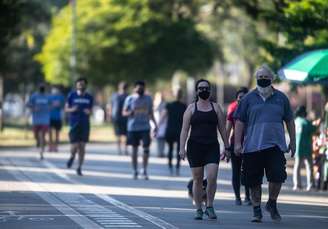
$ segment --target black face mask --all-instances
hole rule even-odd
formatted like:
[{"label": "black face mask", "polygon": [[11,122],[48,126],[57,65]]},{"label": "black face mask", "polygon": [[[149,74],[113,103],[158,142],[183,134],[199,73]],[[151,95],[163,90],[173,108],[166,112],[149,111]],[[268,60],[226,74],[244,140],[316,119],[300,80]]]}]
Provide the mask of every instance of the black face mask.
[{"label": "black face mask", "polygon": [[141,96],[144,95],[144,89],[138,89],[137,93]]},{"label": "black face mask", "polygon": [[257,85],[263,88],[267,87],[271,85],[271,80],[269,79],[258,79],[257,81]]},{"label": "black face mask", "polygon": [[210,91],[204,90],[199,92],[198,91],[198,95],[201,99],[206,100],[210,97]]}]

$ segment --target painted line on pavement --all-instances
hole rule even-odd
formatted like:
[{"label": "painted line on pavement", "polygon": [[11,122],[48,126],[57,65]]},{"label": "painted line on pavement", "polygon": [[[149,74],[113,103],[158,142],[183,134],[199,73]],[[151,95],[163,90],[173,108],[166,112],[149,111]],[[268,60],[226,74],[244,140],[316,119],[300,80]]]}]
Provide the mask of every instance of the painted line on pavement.
[{"label": "painted line on pavement", "polygon": [[[96,224],[92,221],[75,210],[57,198],[46,190],[40,185],[40,188],[44,190],[43,192],[33,192],[33,190],[31,186],[31,183],[26,181],[26,180],[30,180],[28,176],[22,171],[17,166],[18,170],[19,171],[8,171],[10,174],[14,176],[17,180],[21,182],[23,186],[26,186],[26,189],[31,191],[41,197],[41,198],[66,216],[67,216],[73,221],[79,225],[83,228],[87,229],[88,228],[100,229],[103,228]],[[1,164],[9,164],[14,165],[10,160],[6,159],[1,159]]]},{"label": "painted line on pavement", "polygon": [[[84,223],[85,228],[107,228],[107,226],[100,222],[98,222],[96,217],[103,216],[103,219],[110,219],[120,217],[121,221],[116,225],[121,227],[119,228],[127,227],[132,228],[130,227],[140,228],[140,225],[125,217],[92,201],[77,193],[56,193],[52,190],[45,184],[42,182],[48,182],[50,183],[55,182],[59,182],[52,176],[48,175],[44,173],[33,173],[31,174],[27,172],[22,171],[26,177],[28,177],[32,182],[37,183],[42,187],[44,191],[50,193],[56,197],[61,201],[76,211],[81,215],[92,222],[93,225],[87,226],[86,227]],[[35,166],[35,163],[28,161],[24,161],[30,166]],[[20,170],[19,166],[16,167]],[[11,161],[12,165],[14,163]]]},{"label": "painted line on pavement", "polygon": [[[109,196],[104,194],[95,194],[96,196],[113,205],[121,209],[137,216],[157,226],[162,229],[177,229],[179,228],[159,218],[142,211],[134,208]],[[43,164],[47,167],[54,173],[66,180],[72,183],[79,184],[79,182],[74,181],[56,167],[53,163],[44,160]]]}]

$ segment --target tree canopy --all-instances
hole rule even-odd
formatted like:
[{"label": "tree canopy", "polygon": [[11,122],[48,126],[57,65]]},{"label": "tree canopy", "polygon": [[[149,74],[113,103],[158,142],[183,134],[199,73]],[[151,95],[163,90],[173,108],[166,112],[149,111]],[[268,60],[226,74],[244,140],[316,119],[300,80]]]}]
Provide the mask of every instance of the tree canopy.
[{"label": "tree canopy", "polygon": [[[192,75],[205,71],[212,65],[215,54],[215,45],[200,32],[196,29],[196,25],[192,16],[194,9],[190,1],[142,0],[107,0],[97,1],[79,0],[77,4],[77,70],[79,74],[88,77],[95,85],[103,85],[107,83],[114,83],[120,80],[143,79],[153,81],[159,78],[170,78],[176,70],[183,70]],[[52,29],[46,39],[42,52],[36,57],[43,65],[43,70],[47,80],[51,82],[68,84],[71,79],[69,61],[71,49],[71,8],[67,5],[53,20]],[[179,1],[179,5],[173,4]]]}]

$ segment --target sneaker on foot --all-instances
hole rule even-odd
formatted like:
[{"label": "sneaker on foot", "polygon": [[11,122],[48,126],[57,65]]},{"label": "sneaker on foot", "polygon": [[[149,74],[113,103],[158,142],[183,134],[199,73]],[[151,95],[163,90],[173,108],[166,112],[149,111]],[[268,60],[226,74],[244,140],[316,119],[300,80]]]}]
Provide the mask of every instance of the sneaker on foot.
[{"label": "sneaker on foot", "polygon": [[195,220],[202,220],[203,218],[203,210],[201,209],[197,209],[194,217]]},{"label": "sneaker on foot", "polygon": [[74,157],[71,157],[67,162],[67,168],[71,168],[72,165],[74,161]]},{"label": "sneaker on foot", "polygon": [[242,203],[240,198],[236,198],[235,201],[235,205],[239,206],[243,204]]},{"label": "sneaker on foot", "polygon": [[138,172],[136,170],[133,175],[133,179],[136,180],[138,179]]},{"label": "sneaker on foot", "polygon": [[281,221],[281,217],[277,209],[276,202],[267,202],[265,209],[269,212],[272,219],[272,220],[277,221]]},{"label": "sneaker on foot", "polygon": [[83,176],[81,168],[77,168],[76,173],[77,171],[77,175],[82,176]]},{"label": "sneaker on foot", "polygon": [[148,174],[145,172],[142,174],[144,179],[147,180],[149,180]]},{"label": "sneaker on foot", "polygon": [[244,204],[249,206],[253,204],[252,203],[250,199],[251,198],[245,198],[244,200]]},{"label": "sneaker on foot", "polygon": [[262,222],[263,215],[262,214],[261,208],[259,205],[257,208],[256,206],[253,210],[253,212],[254,214],[251,222],[260,223]]},{"label": "sneaker on foot", "polygon": [[208,217],[210,219],[217,219],[217,216],[213,207],[206,207],[205,213]]}]

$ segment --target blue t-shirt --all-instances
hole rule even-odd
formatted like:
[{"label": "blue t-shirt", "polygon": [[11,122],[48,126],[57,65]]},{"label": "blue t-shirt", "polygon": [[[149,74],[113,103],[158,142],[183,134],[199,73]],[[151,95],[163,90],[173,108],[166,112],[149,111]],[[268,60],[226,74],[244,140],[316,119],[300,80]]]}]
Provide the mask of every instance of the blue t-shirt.
[{"label": "blue t-shirt", "polygon": [[128,117],[128,121],[127,128],[128,131],[146,131],[150,130],[150,114],[152,114],[153,110],[153,103],[152,98],[148,95],[139,96],[139,95],[134,94],[129,96],[125,99],[124,105],[124,109],[126,109],[129,111],[133,111],[133,114]]},{"label": "blue t-shirt", "polygon": [[264,101],[257,89],[255,89],[243,97],[234,115],[234,118],[243,122],[245,126],[244,133],[244,153],[249,153],[258,151],[277,146],[281,149],[279,150],[286,152],[287,148],[285,137],[285,133],[283,121],[288,122],[293,120],[293,115],[288,98],[281,92],[275,89],[273,90],[273,94]]},{"label": "blue t-shirt", "polygon": [[53,120],[61,120],[62,118],[62,111],[64,107],[65,101],[65,99],[63,95],[61,94],[52,94],[54,95],[50,95],[50,102],[51,106],[50,119]]},{"label": "blue t-shirt", "polygon": [[90,94],[86,92],[82,95],[78,95],[76,91],[74,91],[69,94],[67,99],[67,103],[70,108],[76,106],[78,107],[77,111],[73,112],[70,113],[70,125],[73,126],[77,124],[84,124],[88,125],[89,123],[89,115],[87,115],[84,111],[84,109],[87,109],[92,110],[93,104],[93,98]]},{"label": "blue t-shirt", "polygon": [[32,114],[32,124],[35,125],[49,125],[50,121],[50,103],[49,96],[46,94],[42,94],[38,92],[37,92],[33,94],[32,94],[28,102],[28,106],[31,108]]}]

